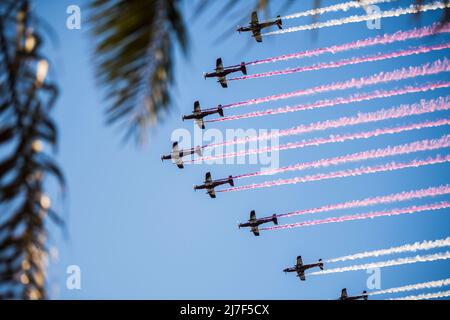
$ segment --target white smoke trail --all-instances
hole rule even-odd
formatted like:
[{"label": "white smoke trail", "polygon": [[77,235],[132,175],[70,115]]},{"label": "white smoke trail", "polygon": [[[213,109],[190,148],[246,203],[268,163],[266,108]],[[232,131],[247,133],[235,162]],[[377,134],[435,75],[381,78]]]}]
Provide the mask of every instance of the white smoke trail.
[{"label": "white smoke trail", "polygon": [[416,284],[393,288],[382,290],[375,291],[366,293],[368,295],[373,295],[390,294],[410,291],[424,289],[437,288],[446,286],[450,285],[450,278],[446,278],[448,279],[445,279],[434,281],[425,282]]},{"label": "white smoke trail", "polygon": [[[400,246],[390,248],[371,251],[359,253],[354,254],[331,259],[327,260],[328,263],[337,262],[360,259],[371,257],[376,257],[393,254],[408,252],[415,252],[421,250],[428,250],[450,246],[450,237],[446,237],[448,238],[443,239],[428,241],[417,242],[412,244],[408,244]],[[380,293],[371,293],[374,294],[382,294]]]},{"label": "white smoke trail", "polygon": [[434,24],[430,26],[403,31],[398,31],[392,34],[385,34],[374,37],[333,46],[314,49],[271,57],[248,62],[247,65],[255,65],[269,63],[273,63],[293,59],[299,59],[309,57],[318,56],[327,53],[336,54],[336,53],[379,45],[383,45],[415,39],[419,39],[433,35],[450,32],[450,23],[446,23],[442,24]]},{"label": "white smoke trail", "polygon": [[442,156],[439,155],[434,158],[430,157],[424,160],[415,160],[408,162],[404,162],[400,163],[392,161],[392,162],[374,166],[362,167],[352,169],[322,173],[306,176],[302,176],[286,179],[271,180],[263,182],[218,190],[215,192],[233,192],[246,190],[272,187],[277,186],[304,183],[349,177],[354,177],[369,174],[384,172],[388,172],[410,168],[416,168],[428,165],[446,163],[450,162],[450,155]]},{"label": "white smoke trail", "polygon": [[288,15],[282,17],[283,20],[286,20],[310,16],[321,15],[326,13],[342,11],[347,11],[350,9],[363,7],[369,5],[394,2],[398,0],[367,0],[365,1],[351,1],[334,5],[329,6],[305,11],[303,11]]},{"label": "white smoke trail", "polygon": [[422,46],[414,48],[386,53],[378,53],[374,55],[371,55],[329,62],[315,64],[306,66],[266,72],[229,78],[228,81],[244,80],[253,79],[298,73],[328,69],[339,68],[347,66],[379,61],[421,54],[443,50],[450,48],[450,43],[445,43],[429,46]]},{"label": "white smoke trail", "polygon": [[448,291],[445,291],[433,293],[422,294],[413,296],[409,296],[397,298],[388,299],[391,300],[422,300],[433,299],[449,297],[450,295],[450,290],[446,290]]},{"label": "white smoke trail", "polygon": [[372,159],[376,159],[406,154],[423,151],[437,150],[438,149],[450,147],[450,135],[446,135],[438,139],[416,141],[411,143],[384,148],[375,149],[331,158],[322,159],[315,161],[299,163],[292,165],[278,168],[263,170],[251,173],[243,174],[233,177],[237,179],[259,176],[271,175],[293,171],[297,171],[315,168],[325,167]]},{"label": "white smoke trail", "polygon": [[367,123],[371,123],[391,119],[402,118],[408,116],[416,115],[438,111],[448,110],[450,106],[449,102],[450,96],[429,100],[422,100],[418,103],[410,105],[403,105],[387,109],[382,109],[374,112],[366,113],[359,113],[355,116],[351,117],[344,117],[333,120],[322,121],[305,125],[301,125],[294,127],[273,132],[258,135],[246,136],[229,140],[203,145],[202,148],[213,148],[241,144],[251,142],[269,140],[273,138],[279,138],[288,136],[297,135],[330,129],[334,129],[348,126],[352,126]]},{"label": "white smoke trail", "polygon": [[360,132],[341,135],[330,135],[326,137],[322,137],[310,139],[304,139],[296,142],[292,142],[275,146],[271,146],[266,148],[262,148],[238,151],[239,152],[231,152],[212,156],[198,157],[198,158],[184,161],[187,163],[196,163],[204,161],[213,161],[221,159],[265,153],[275,152],[293,149],[298,149],[307,147],[325,145],[323,144],[338,143],[362,139],[368,139],[385,135],[397,134],[414,130],[418,130],[443,126],[450,125],[450,119],[439,119],[439,120],[416,123],[394,127],[381,128],[369,131]]},{"label": "white smoke trail", "polygon": [[349,215],[345,216],[331,217],[323,219],[313,220],[307,221],[288,224],[271,226],[271,227],[260,228],[260,230],[277,230],[288,229],[320,225],[334,223],[339,223],[343,222],[360,220],[371,219],[379,217],[385,217],[394,216],[417,213],[427,211],[431,212],[437,210],[445,209],[450,207],[450,202],[441,201],[442,202],[417,206],[412,206],[404,208],[397,208],[392,210],[371,212],[362,214]]},{"label": "white smoke trail", "polygon": [[450,8],[450,3],[445,3],[438,1],[430,4],[418,5],[414,4],[407,8],[399,8],[397,9],[379,12],[372,14],[360,15],[356,15],[344,18],[330,20],[323,22],[312,23],[312,24],[298,26],[276,31],[268,32],[261,35],[266,36],[280,34],[302,31],[309,30],[319,29],[323,28],[328,27],[338,26],[351,23],[355,23],[374,20],[393,17],[398,17],[403,15],[420,13],[435,10],[439,10],[447,8]]},{"label": "white smoke trail", "polygon": [[[424,76],[434,75],[445,72],[450,72],[450,62],[446,57],[441,60],[436,60],[432,63],[427,63],[417,66],[411,66],[387,72],[381,72],[367,77],[355,78],[341,82],[337,82],[313,87],[306,89],[302,89],[290,92],[261,97],[228,104],[223,104],[222,107],[224,109],[240,107],[287,99],[300,96],[313,95],[326,92],[346,90],[351,89],[403,80]],[[213,110],[216,108],[209,108],[204,110],[207,111]]]},{"label": "white smoke trail", "polygon": [[411,257],[400,258],[391,260],[355,265],[344,267],[323,270],[310,273],[310,275],[321,275],[326,274],[339,273],[351,271],[365,270],[373,268],[381,268],[409,264],[413,264],[419,262],[428,262],[440,260],[445,260],[450,258],[450,251],[438,253],[427,255],[419,255]]}]

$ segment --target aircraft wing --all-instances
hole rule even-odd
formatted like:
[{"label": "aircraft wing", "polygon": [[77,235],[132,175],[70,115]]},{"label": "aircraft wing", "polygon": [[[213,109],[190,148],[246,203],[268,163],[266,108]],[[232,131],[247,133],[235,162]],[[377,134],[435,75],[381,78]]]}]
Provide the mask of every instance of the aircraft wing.
[{"label": "aircraft wing", "polygon": [[195,119],[195,123],[197,124],[199,128],[204,129],[205,129],[205,127],[204,122],[202,118],[198,119]]},{"label": "aircraft wing", "polygon": [[178,142],[174,142],[173,144],[172,151],[174,154],[179,154],[179,151]]},{"label": "aircraft wing", "polygon": [[212,181],[210,172],[207,172],[205,176],[205,183],[211,182]]},{"label": "aircraft wing", "polygon": [[297,260],[296,262],[297,266],[302,266],[303,264],[303,262],[301,256],[299,256],[298,255]]},{"label": "aircraft wing", "polygon": [[194,104],[194,112],[199,112],[201,111],[199,101],[195,101]]},{"label": "aircraft wing", "polygon": [[252,32],[253,32],[253,36],[257,42],[262,42],[262,38],[261,34],[260,29],[253,29]]},{"label": "aircraft wing", "polygon": [[207,192],[210,196],[212,198],[216,198],[216,195],[214,189],[208,189]]},{"label": "aircraft wing", "polygon": [[227,88],[227,81],[225,77],[219,77],[218,83],[219,82],[223,88]]},{"label": "aircraft wing", "polygon": [[252,12],[251,20],[251,24],[253,25],[257,25],[259,23],[258,18],[257,12],[255,11]]},{"label": "aircraft wing", "polygon": [[253,209],[250,213],[250,222],[253,222],[257,220],[256,218],[256,214],[254,210]]},{"label": "aircraft wing", "polygon": [[341,295],[341,299],[343,300],[347,298],[348,296],[346,288],[344,288],[343,290],[342,288]]},{"label": "aircraft wing", "polygon": [[252,225],[251,230],[255,236],[259,236],[260,235],[258,226],[253,226]]},{"label": "aircraft wing", "polygon": [[304,271],[302,270],[303,271],[298,271],[298,277],[299,277],[301,281],[305,281],[306,280]]},{"label": "aircraft wing", "polygon": [[175,159],[175,164],[176,164],[178,168],[183,169],[184,167],[182,159],[178,157],[178,158]]},{"label": "aircraft wing", "polygon": [[222,59],[220,58],[219,57],[216,61],[216,72],[223,72],[224,68],[223,67]]}]

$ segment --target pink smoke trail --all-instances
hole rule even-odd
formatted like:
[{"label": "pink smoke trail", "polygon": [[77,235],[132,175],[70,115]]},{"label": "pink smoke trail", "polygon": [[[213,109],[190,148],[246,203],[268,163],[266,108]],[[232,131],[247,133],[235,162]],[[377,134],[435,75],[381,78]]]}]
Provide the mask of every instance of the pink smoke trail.
[{"label": "pink smoke trail", "polygon": [[355,133],[342,135],[332,135],[322,138],[317,138],[279,145],[280,146],[256,149],[244,150],[237,152],[226,153],[214,156],[207,156],[185,161],[185,163],[189,163],[205,161],[212,161],[220,159],[236,157],[256,154],[274,152],[307,147],[312,146],[318,146],[330,143],[338,143],[360,139],[367,139],[387,134],[394,134],[427,128],[440,127],[438,126],[450,125],[450,119],[441,119],[434,121],[428,121],[412,124],[389,128],[382,128],[369,131]]},{"label": "pink smoke trail", "polygon": [[362,40],[358,40],[353,42],[305,51],[273,57],[258,60],[247,63],[247,65],[255,65],[268,63],[272,63],[280,61],[317,56],[327,53],[335,54],[341,52],[369,47],[377,45],[383,45],[415,39],[419,39],[436,34],[446,33],[450,33],[450,23],[446,23],[442,25],[434,24],[430,26],[403,31],[399,31],[392,34],[386,34]]},{"label": "pink smoke trail", "polygon": [[288,166],[238,175],[233,178],[237,179],[248,178],[258,176],[270,175],[292,171],[296,171],[322,167],[326,167],[340,164],[365,160],[374,159],[407,154],[416,152],[427,151],[450,147],[450,135],[445,135],[439,139],[435,139],[429,140],[427,139],[397,146],[370,150],[326,159],[322,159],[315,161],[300,163]]},{"label": "pink smoke trail", "polygon": [[379,196],[371,198],[367,198],[362,200],[356,200],[314,208],[299,210],[282,214],[277,214],[278,218],[296,216],[308,214],[312,214],[353,208],[370,206],[374,205],[405,201],[427,197],[433,197],[448,194],[450,194],[450,185],[444,185],[436,187],[431,187],[426,189],[422,189],[402,192],[383,196]]},{"label": "pink smoke trail", "polygon": [[325,69],[338,68],[345,66],[378,61],[419,54],[442,50],[450,48],[450,43],[446,43],[429,46],[422,46],[415,48],[387,53],[379,53],[374,55],[359,57],[324,63],[315,64],[313,65],[294,68],[290,68],[282,70],[266,72],[236,77],[227,80],[231,81],[253,79],[281,75],[285,75],[310,71],[316,71]]},{"label": "pink smoke trail", "polygon": [[254,136],[247,136],[226,141],[203,145],[202,148],[212,148],[240,144],[249,142],[269,140],[269,139],[290,136],[336,128],[380,121],[388,119],[395,119],[407,116],[416,115],[438,111],[447,110],[450,108],[449,99],[450,101],[450,96],[440,97],[438,99],[422,100],[418,104],[402,105],[388,109],[382,109],[378,111],[367,113],[360,113],[353,117],[342,117],[335,120],[330,120],[313,123],[306,125],[300,125],[295,127]]},{"label": "pink smoke trail", "polygon": [[274,35],[302,31],[319,29],[329,27],[339,26],[351,23],[355,23],[386,18],[396,17],[404,15],[413,14],[435,10],[440,10],[450,8],[450,3],[436,1],[429,4],[413,4],[405,8],[398,8],[391,10],[387,10],[381,11],[371,14],[359,15],[355,15],[338,19],[329,20],[324,22],[318,22],[306,25],[302,25],[281,30],[263,33],[262,36]]},{"label": "pink smoke trail", "polygon": [[[265,102],[281,100],[299,96],[310,95],[331,91],[344,90],[354,88],[360,88],[366,86],[402,80],[423,76],[436,74],[450,71],[450,61],[445,57],[443,60],[435,60],[432,64],[428,63],[418,66],[399,69],[388,72],[383,72],[367,77],[362,77],[358,79],[353,78],[343,82],[338,82],[319,86],[307,89],[303,89],[287,93],[273,95],[224,105],[222,105],[222,108],[232,108],[263,103]],[[207,110],[211,110],[215,108],[204,109]]]},{"label": "pink smoke trail", "polygon": [[434,158],[430,157],[424,160],[415,160],[408,162],[399,163],[395,162],[387,163],[380,165],[365,167],[361,167],[354,169],[344,170],[299,177],[275,180],[258,183],[236,187],[229,188],[221,190],[217,190],[216,192],[229,192],[277,186],[290,184],[305,183],[309,182],[333,179],[348,177],[352,177],[382,172],[392,171],[409,168],[414,168],[429,165],[450,162],[450,155],[442,156],[439,155]]},{"label": "pink smoke trail", "polygon": [[260,230],[274,230],[295,228],[302,227],[319,225],[331,223],[336,223],[350,221],[369,219],[380,217],[391,216],[395,216],[405,214],[409,214],[421,212],[426,211],[431,211],[443,209],[450,207],[450,202],[443,201],[438,203],[422,205],[418,206],[416,205],[404,208],[400,208],[391,210],[371,212],[363,214],[359,214],[336,217],[332,217],[318,220],[314,220],[274,226],[270,227],[260,228]]},{"label": "pink smoke trail", "polygon": [[419,86],[407,86],[401,89],[387,90],[376,90],[369,93],[359,93],[345,97],[340,97],[333,99],[328,99],[317,101],[313,103],[282,107],[275,109],[269,109],[242,114],[223,117],[209,120],[205,120],[205,122],[220,122],[250,118],[281,114],[309,110],[326,107],[332,107],[337,105],[354,103],[355,102],[367,101],[375,99],[385,98],[407,94],[412,93],[420,93],[432,90],[450,87],[450,82],[437,82],[435,83],[430,83]]}]

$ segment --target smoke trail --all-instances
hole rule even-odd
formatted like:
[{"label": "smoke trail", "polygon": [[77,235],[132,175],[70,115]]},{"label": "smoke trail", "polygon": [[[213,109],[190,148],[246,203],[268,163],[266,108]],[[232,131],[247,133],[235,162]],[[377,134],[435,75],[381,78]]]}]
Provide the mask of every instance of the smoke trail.
[{"label": "smoke trail", "polygon": [[387,157],[412,153],[414,152],[427,151],[450,147],[450,135],[445,135],[439,139],[415,141],[411,143],[384,148],[374,149],[332,158],[322,159],[315,161],[300,163],[288,166],[277,168],[264,170],[235,176],[234,179],[239,179],[259,176],[270,175],[292,171],[296,171],[314,168],[326,167],[340,164],[365,160],[382,158]]},{"label": "smoke trail", "polygon": [[300,12],[284,16],[282,19],[285,20],[293,19],[303,17],[311,16],[320,15],[331,12],[346,11],[353,8],[358,8],[363,7],[369,5],[394,2],[397,0],[368,0],[363,3],[356,1],[351,1],[334,5],[329,6]]},{"label": "smoke trail", "polygon": [[431,4],[417,5],[413,4],[407,8],[396,8],[398,9],[384,11],[372,14],[358,15],[337,19],[330,20],[323,22],[313,23],[308,25],[304,25],[298,26],[276,31],[268,32],[261,35],[264,36],[288,33],[308,30],[312,30],[319,29],[327,27],[338,26],[346,24],[373,20],[392,17],[398,17],[403,15],[420,13],[435,10],[450,8],[450,3],[445,3],[437,1]]},{"label": "smoke trail", "polygon": [[[259,104],[261,103],[286,99],[299,96],[310,95],[331,91],[344,90],[354,88],[360,88],[366,86],[414,78],[420,76],[432,75],[450,71],[450,61],[445,57],[443,60],[435,60],[432,64],[428,63],[418,66],[399,69],[388,72],[383,72],[367,77],[362,77],[358,79],[353,78],[343,82],[338,82],[319,86],[307,89],[303,89],[287,93],[273,95],[224,105],[222,105],[222,108],[234,108],[249,105]],[[211,110],[215,108],[204,109],[207,110]]]},{"label": "smoke trail", "polygon": [[411,86],[407,86],[401,89],[387,90],[376,90],[369,93],[359,93],[345,97],[340,97],[329,100],[329,99],[317,101],[313,103],[305,104],[294,106],[281,107],[276,109],[269,109],[242,114],[223,117],[209,120],[205,120],[205,122],[219,122],[266,116],[269,115],[274,115],[309,110],[326,107],[330,107],[338,105],[364,101],[369,101],[375,99],[385,98],[412,93],[420,93],[432,90],[450,87],[450,82],[438,82],[436,83],[430,83],[417,87]]},{"label": "smoke trail", "polygon": [[397,298],[388,299],[391,300],[423,300],[432,299],[449,297],[450,295],[450,290],[446,291],[443,291],[441,292],[422,294],[413,296],[409,296]]},{"label": "smoke trail", "polygon": [[374,295],[389,294],[417,290],[424,289],[437,288],[446,286],[450,285],[450,278],[446,278],[448,279],[445,279],[434,281],[425,282],[416,284],[399,287],[376,291],[365,293],[368,295]]},{"label": "smoke trail", "polygon": [[435,24],[417,29],[417,28],[405,31],[401,31],[391,34],[386,34],[366,39],[328,47],[315,49],[272,57],[258,60],[247,63],[247,65],[255,65],[275,62],[293,59],[297,59],[322,55],[322,54],[329,53],[333,54],[377,45],[383,45],[415,39],[420,39],[431,35],[450,32],[450,23],[443,24]]},{"label": "smoke trail", "polygon": [[[428,250],[450,246],[450,237],[446,237],[448,238],[438,240],[418,242],[412,244],[408,244],[391,248],[371,251],[349,255],[328,260],[326,261],[330,263],[335,262],[340,262],[350,260],[361,259],[371,257],[376,257],[393,254],[408,252],[415,252],[421,250]],[[377,294],[392,293],[394,292],[389,292],[391,289],[374,292],[368,294]]]},{"label": "smoke trail", "polygon": [[190,160],[186,160],[185,163],[191,163],[205,161],[211,161],[228,158],[250,155],[264,153],[277,152],[286,150],[295,149],[332,143],[338,143],[360,139],[368,139],[370,138],[388,134],[394,134],[427,128],[439,127],[446,125],[450,125],[450,119],[440,119],[435,121],[428,121],[412,124],[389,128],[382,128],[369,131],[340,135],[332,135],[322,138],[317,138],[284,144],[278,146],[272,147],[253,149],[227,153],[213,156],[205,156]]},{"label": "smoke trail", "polygon": [[308,66],[284,69],[285,70],[272,71],[236,77],[228,79],[230,81],[252,79],[281,75],[285,75],[310,71],[315,71],[334,68],[339,68],[345,66],[371,62],[379,61],[418,54],[428,53],[434,51],[444,50],[450,48],[450,43],[446,43],[429,46],[422,46],[415,48],[387,53],[380,53],[373,55],[353,58],[330,62],[315,64]]},{"label": "smoke trail", "polygon": [[370,123],[390,119],[395,119],[402,118],[407,116],[416,115],[438,111],[448,110],[450,106],[449,102],[450,96],[428,100],[422,100],[418,103],[410,105],[402,105],[388,109],[382,109],[374,112],[366,113],[359,113],[355,116],[351,117],[342,117],[335,120],[320,121],[306,125],[300,125],[295,127],[253,136],[245,136],[241,138],[203,145],[202,148],[210,148],[240,144],[249,142],[269,140],[270,139],[302,134],[325,130],[333,128],[337,128],[356,125],[366,123]]},{"label": "smoke trail", "polygon": [[348,215],[346,216],[331,217],[323,219],[300,222],[269,227],[260,228],[260,230],[275,230],[288,229],[320,225],[332,223],[338,223],[343,222],[370,219],[387,216],[395,216],[405,214],[409,214],[422,212],[427,211],[433,211],[448,208],[450,207],[450,202],[443,201],[437,203],[429,204],[418,206],[412,206],[410,207],[393,209],[388,211],[383,211],[371,212],[363,214]]},{"label": "smoke trail", "polygon": [[344,170],[299,177],[275,180],[224,189],[215,191],[218,192],[230,192],[269,187],[291,184],[305,183],[309,182],[357,176],[368,174],[398,170],[408,168],[414,168],[429,165],[450,162],[450,155],[442,156],[439,155],[434,158],[430,157],[424,160],[415,160],[408,162],[399,163],[395,162],[387,163],[370,167],[362,167],[355,169]]},{"label": "smoke trail", "polygon": [[340,273],[350,271],[366,270],[372,268],[381,268],[385,267],[402,265],[407,264],[411,264],[419,262],[428,262],[440,260],[445,260],[450,258],[450,251],[421,256],[419,255],[411,257],[399,258],[397,259],[378,262],[363,264],[349,266],[345,267],[323,270],[310,273],[310,275],[319,275],[335,273]]}]

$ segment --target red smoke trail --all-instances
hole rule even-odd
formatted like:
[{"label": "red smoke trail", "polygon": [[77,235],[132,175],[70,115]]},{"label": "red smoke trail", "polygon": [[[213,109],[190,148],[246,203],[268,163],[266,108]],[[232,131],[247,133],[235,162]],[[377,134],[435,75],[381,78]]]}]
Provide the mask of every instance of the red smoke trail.
[{"label": "red smoke trail", "polygon": [[294,59],[317,56],[327,53],[333,54],[346,51],[378,45],[383,45],[403,41],[422,38],[436,34],[445,33],[450,33],[450,23],[446,23],[441,26],[437,24],[430,26],[404,31],[399,31],[393,34],[386,34],[374,37],[334,46],[316,49],[300,52],[262,59],[247,63],[247,65],[255,65],[267,63],[271,63],[285,60]]},{"label": "red smoke trail", "polygon": [[443,185],[441,186],[398,193],[359,200],[355,200],[347,202],[335,204],[309,209],[299,210],[283,214],[277,214],[277,217],[289,217],[301,215],[319,213],[361,207],[398,202],[427,197],[433,197],[448,194],[450,194],[450,185]]},{"label": "red smoke trail", "polygon": [[366,139],[387,134],[395,134],[415,130],[420,130],[420,129],[437,127],[445,125],[450,125],[450,119],[441,119],[434,121],[428,121],[412,124],[389,128],[382,128],[369,131],[340,135],[332,135],[322,138],[317,138],[279,145],[280,146],[248,150],[244,150],[237,152],[233,152],[214,156],[200,157],[193,160],[188,160],[184,163],[189,163],[205,161],[211,161],[220,159],[236,157],[256,154],[283,151],[285,150],[302,148],[312,146],[318,146],[330,143],[338,143],[360,139]]},{"label": "red smoke trail", "polygon": [[402,105],[388,109],[382,109],[376,112],[364,113],[360,113],[356,116],[352,117],[344,117],[334,120],[330,120],[308,124],[309,125],[300,125],[295,127],[274,132],[267,133],[255,136],[247,136],[226,141],[209,144],[202,146],[202,148],[212,148],[222,146],[226,146],[239,144],[256,141],[262,141],[270,139],[325,130],[332,128],[338,128],[346,126],[350,126],[359,124],[375,122],[388,119],[395,119],[407,116],[416,115],[438,111],[447,110],[450,108],[449,100],[450,96],[446,96],[426,101],[421,99],[420,103],[409,105]]},{"label": "red smoke trail", "polygon": [[413,206],[384,211],[380,211],[361,214],[350,215],[337,217],[332,217],[324,219],[301,222],[270,227],[260,228],[260,230],[271,230],[286,229],[302,227],[342,222],[349,221],[369,219],[378,217],[391,216],[416,213],[426,211],[431,211],[449,208],[450,206],[450,202],[443,201],[437,203],[418,206]]},{"label": "red smoke trail", "polygon": [[381,158],[412,153],[416,152],[427,151],[450,147],[450,135],[445,135],[439,139],[428,140],[428,139],[391,147],[375,149],[337,157],[308,162],[300,163],[288,166],[239,175],[233,178],[238,179],[260,176],[270,175],[292,171],[296,171],[314,168],[325,167],[351,162],[355,162],[365,160]]},{"label": "red smoke trail", "polygon": [[252,79],[297,73],[335,68],[339,68],[345,66],[358,64],[362,63],[379,61],[418,54],[421,54],[450,48],[450,43],[445,43],[429,46],[423,46],[415,48],[387,53],[379,53],[374,55],[359,57],[324,63],[315,64],[313,65],[294,68],[290,68],[282,70],[266,72],[236,77],[228,79],[230,81]]},{"label": "red smoke trail", "polygon": [[237,115],[227,116],[215,119],[205,120],[205,122],[219,122],[249,118],[288,113],[314,109],[326,107],[330,107],[342,104],[347,104],[355,102],[367,101],[375,99],[384,98],[412,93],[419,93],[437,89],[446,88],[450,87],[450,82],[439,82],[435,83],[429,83],[417,87],[411,86],[407,86],[401,89],[387,90],[376,90],[369,93],[359,93],[345,97],[339,97],[334,99],[317,101],[313,103],[294,106],[281,107],[276,109],[270,109]]},{"label": "red smoke trail", "polygon": [[[343,82],[338,82],[319,86],[307,89],[303,89],[287,93],[278,94],[229,104],[225,105],[222,105],[222,108],[233,108],[248,105],[260,104],[261,103],[286,99],[294,97],[317,94],[318,93],[356,88],[360,88],[366,86],[414,78],[420,76],[432,75],[450,71],[450,61],[445,57],[443,60],[437,60],[432,63],[428,63],[418,66],[412,66],[388,72],[383,72],[367,77],[362,77],[358,79],[353,78]],[[207,110],[211,110],[215,108],[204,109]]]},{"label": "red smoke trail", "polygon": [[424,160],[415,160],[408,162],[400,163],[394,162],[368,167],[362,167],[355,169],[344,170],[299,177],[269,181],[236,187],[229,188],[221,190],[217,190],[216,192],[229,192],[247,190],[251,189],[264,188],[283,185],[302,183],[325,180],[348,177],[361,176],[361,175],[398,170],[408,168],[412,168],[435,164],[450,162],[450,155],[442,156],[439,155],[434,158],[430,157]]}]

